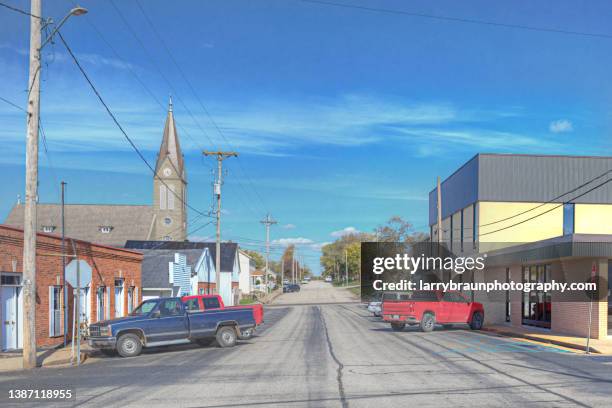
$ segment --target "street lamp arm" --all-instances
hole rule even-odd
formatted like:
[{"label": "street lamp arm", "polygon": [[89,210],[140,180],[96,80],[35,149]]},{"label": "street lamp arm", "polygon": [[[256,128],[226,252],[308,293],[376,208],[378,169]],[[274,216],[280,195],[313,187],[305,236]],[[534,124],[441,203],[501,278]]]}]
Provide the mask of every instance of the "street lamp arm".
[{"label": "street lamp arm", "polygon": [[[43,49],[44,46],[51,42],[54,36],[65,23],[71,16],[79,16],[87,13],[87,9],[80,7],[75,7],[64,17],[51,33],[47,37],[40,47],[39,51]],[[48,22],[52,24],[52,21]]]}]

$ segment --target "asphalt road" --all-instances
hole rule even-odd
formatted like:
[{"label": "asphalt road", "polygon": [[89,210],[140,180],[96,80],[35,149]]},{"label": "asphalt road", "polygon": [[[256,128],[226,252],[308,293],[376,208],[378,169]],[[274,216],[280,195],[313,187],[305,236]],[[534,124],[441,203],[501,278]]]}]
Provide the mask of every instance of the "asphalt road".
[{"label": "asphalt road", "polygon": [[256,337],[231,349],[189,346],[153,350],[133,359],[107,358],[78,368],[40,369],[30,373],[18,372],[0,374],[0,389],[4,394],[8,388],[67,386],[76,388],[76,406],[97,406],[272,407],[360,407],[451,406],[455,407],[532,406],[590,406],[609,407],[612,403],[612,357],[590,357],[560,349],[486,335],[461,328],[422,333],[413,328],[400,333],[393,332],[380,319],[369,316],[365,308],[357,303],[271,307],[266,309],[266,324]]},{"label": "asphalt road", "polygon": [[274,300],[273,305],[316,304],[343,303],[350,302],[355,302],[359,300],[358,297],[351,293],[350,291],[332,286],[332,284],[321,281],[312,281],[309,283],[301,286],[300,292],[283,293]]}]

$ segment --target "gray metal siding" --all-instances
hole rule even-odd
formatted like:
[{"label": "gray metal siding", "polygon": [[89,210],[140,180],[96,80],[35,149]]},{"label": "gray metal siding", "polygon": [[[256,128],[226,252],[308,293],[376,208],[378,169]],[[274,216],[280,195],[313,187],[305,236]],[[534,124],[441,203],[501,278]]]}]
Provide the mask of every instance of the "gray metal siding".
[{"label": "gray metal siding", "polygon": [[[612,157],[581,157],[547,156],[509,155],[479,155],[478,201],[547,202],[604,173],[612,168]],[[612,203],[612,182],[611,182],[575,200],[578,203]],[[575,192],[562,197],[554,201],[565,202],[609,179],[608,175]]]},{"label": "gray metal siding", "polygon": [[[442,201],[442,217],[445,218],[457,211],[477,201],[478,193],[478,171],[479,165],[478,160],[478,156],[475,156],[449,177],[441,183]],[[437,187],[429,193],[429,225],[437,223]]]},{"label": "gray metal siding", "polygon": [[[442,183],[442,217],[445,218],[457,211],[477,201],[528,202],[547,202],[612,169],[612,157],[587,157],[487,154],[479,154],[465,164]],[[579,203],[605,203],[612,204],[612,181],[573,201]],[[557,202],[565,202],[612,178],[612,173],[601,178],[574,192],[555,200]],[[437,216],[437,192],[435,188],[429,193],[429,225],[435,224]]]}]

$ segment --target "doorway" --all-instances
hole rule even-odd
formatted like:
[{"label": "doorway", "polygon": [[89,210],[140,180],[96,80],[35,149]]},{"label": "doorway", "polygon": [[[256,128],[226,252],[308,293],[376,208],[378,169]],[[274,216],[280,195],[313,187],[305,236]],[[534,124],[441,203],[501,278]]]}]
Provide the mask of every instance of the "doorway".
[{"label": "doorway", "polygon": [[3,351],[8,350],[13,350],[22,348],[23,342],[22,334],[23,328],[22,294],[21,281],[21,276],[16,274],[2,274],[0,277],[0,315],[2,319],[2,324],[1,347]]}]

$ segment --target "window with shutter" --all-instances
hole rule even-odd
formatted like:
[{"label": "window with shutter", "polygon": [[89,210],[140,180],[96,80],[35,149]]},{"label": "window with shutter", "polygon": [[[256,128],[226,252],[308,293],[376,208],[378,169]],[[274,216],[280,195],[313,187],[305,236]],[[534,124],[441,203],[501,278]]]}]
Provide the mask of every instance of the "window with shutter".
[{"label": "window with shutter", "polygon": [[159,206],[160,204],[160,209],[166,209],[167,203],[167,189],[165,185],[161,185],[160,188],[160,201]]},{"label": "window with shutter", "polygon": [[174,209],[174,205],[175,193],[174,195],[175,190],[174,186],[168,186],[169,191],[168,192],[167,197],[168,195],[167,207],[169,210],[173,210]]}]

